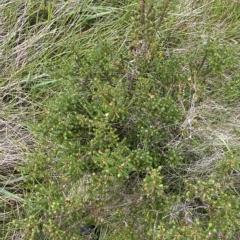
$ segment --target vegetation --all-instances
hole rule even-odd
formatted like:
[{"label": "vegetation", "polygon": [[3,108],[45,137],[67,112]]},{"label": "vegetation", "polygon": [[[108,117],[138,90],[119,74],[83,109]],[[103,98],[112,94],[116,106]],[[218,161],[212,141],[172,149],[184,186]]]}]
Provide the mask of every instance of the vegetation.
[{"label": "vegetation", "polygon": [[240,65],[239,24],[240,5],[237,0],[186,1],[182,0],[101,1],[95,0],[71,1],[19,1],[12,3],[6,0],[0,3],[1,19],[0,58],[1,70],[0,94],[1,98],[0,121],[0,197],[1,239],[89,239],[85,229],[92,229],[91,238],[107,239],[240,239],[239,172],[239,126],[240,92],[239,69]]}]

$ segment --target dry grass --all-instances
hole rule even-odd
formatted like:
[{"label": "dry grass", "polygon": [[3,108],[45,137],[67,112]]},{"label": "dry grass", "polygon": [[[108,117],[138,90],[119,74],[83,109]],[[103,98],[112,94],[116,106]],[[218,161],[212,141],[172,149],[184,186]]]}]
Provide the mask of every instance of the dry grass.
[{"label": "dry grass", "polygon": [[[199,106],[195,107],[194,111],[194,115],[192,118],[188,118],[187,121],[192,123],[191,126],[186,124],[186,129],[188,129],[188,136],[183,140],[189,143],[190,151],[199,158],[189,169],[189,171],[204,172],[208,171],[213,172],[215,167],[218,163],[219,160],[223,159],[226,153],[229,149],[233,152],[237,154],[237,150],[239,147],[239,135],[236,131],[240,126],[240,105],[232,107],[228,105],[220,104],[213,100],[209,99],[205,99]],[[198,139],[196,143],[194,143],[194,139]]]},{"label": "dry grass", "polygon": [[32,146],[33,142],[33,137],[31,133],[23,126],[19,116],[14,114],[6,116],[6,114],[3,115],[9,119],[0,118],[0,180],[1,186],[0,190],[1,194],[0,198],[1,212],[0,218],[1,226],[0,232],[4,234],[4,236],[8,237],[8,231],[13,233],[13,235],[9,236],[9,239],[22,239],[18,237],[14,237],[14,235],[19,234],[13,230],[13,226],[7,222],[11,222],[12,218],[16,218],[16,219],[21,217],[20,209],[23,201],[24,185],[24,178],[17,169],[21,166],[26,159],[25,159],[24,155],[28,149]]}]

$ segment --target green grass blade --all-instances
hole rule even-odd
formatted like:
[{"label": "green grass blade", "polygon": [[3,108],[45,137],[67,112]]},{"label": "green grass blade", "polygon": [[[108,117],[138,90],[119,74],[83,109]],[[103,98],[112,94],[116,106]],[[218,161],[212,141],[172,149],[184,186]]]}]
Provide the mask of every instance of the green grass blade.
[{"label": "green grass blade", "polygon": [[4,197],[13,199],[17,200],[21,202],[25,202],[25,199],[22,198],[17,195],[10,192],[2,188],[0,188],[0,192]]}]

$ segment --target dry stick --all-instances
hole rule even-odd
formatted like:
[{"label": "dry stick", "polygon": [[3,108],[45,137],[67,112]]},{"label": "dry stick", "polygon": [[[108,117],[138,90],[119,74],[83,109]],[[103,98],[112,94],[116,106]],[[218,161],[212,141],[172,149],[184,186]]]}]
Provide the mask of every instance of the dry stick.
[{"label": "dry stick", "polygon": [[142,19],[141,20],[142,24],[145,24],[145,12],[146,4],[145,0],[141,0],[141,13]]},{"label": "dry stick", "polygon": [[167,11],[167,9],[168,9],[170,4],[172,0],[168,0],[163,9],[160,17],[158,21],[157,22],[156,27],[157,25],[157,30],[159,28],[162,23],[164,17]]}]

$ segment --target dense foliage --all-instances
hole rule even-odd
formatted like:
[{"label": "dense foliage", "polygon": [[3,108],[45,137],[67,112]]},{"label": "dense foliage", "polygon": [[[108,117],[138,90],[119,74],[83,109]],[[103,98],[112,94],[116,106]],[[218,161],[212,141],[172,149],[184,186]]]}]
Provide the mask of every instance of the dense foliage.
[{"label": "dense foliage", "polygon": [[[238,239],[240,222],[239,209],[239,185],[238,181],[239,167],[238,147],[231,149],[223,137],[217,136],[224,147],[218,150],[224,152],[218,159],[214,159],[214,151],[210,142],[204,142],[208,133],[208,128],[202,136],[200,130],[205,116],[197,113],[207,98],[211,98],[220,103],[235,104],[239,91],[237,70],[240,65],[236,55],[236,45],[232,45],[220,35],[216,37],[212,35],[209,25],[204,28],[207,36],[203,36],[198,14],[195,19],[198,36],[194,37],[188,21],[178,22],[177,10],[189,7],[180,1],[160,1],[148,0],[131,3],[116,1],[81,1],[68,11],[53,3],[36,3],[30,0],[26,18],[25,35],[32,31],[40,31],[44,25],[53,34],[55,38],[44,39],[51,47],[42,52],[34,69],[30,63],[20,70],[19,75],[27,77],[20,85],[22,94],[27,101],[22,103],[21,108],[29,108],[32,103],[34,117],[24,116],[23,121],[34,136],[34,143],[23,153],[27,161],[16,169],[24,181],[21,192],[23,199],[13,198],[22,202],[18,218],[6,222],[20,232],[24,239],[82,239],[80,231],[82,225],[98,226],[100,233],[100,239]],[[209,14],[213,17],[223,11],[221,1],[213,1]],[[218,121],[216,113],[212,122],[213,130]],[[233,11],[240,7],[236,4],[231,5]],[[234,133],[239,136],[238,127],[234,127]],[[185,44],[193,44],[182,52]],[[4,102],[15,101],[12,96]],[[227,84],[223,83],[226,78],[230,79]],[[199,145],[203,147],[197,152]],[[192,8],[198,7],[192,3]]]}]

